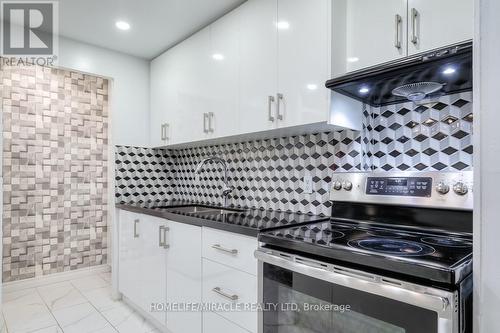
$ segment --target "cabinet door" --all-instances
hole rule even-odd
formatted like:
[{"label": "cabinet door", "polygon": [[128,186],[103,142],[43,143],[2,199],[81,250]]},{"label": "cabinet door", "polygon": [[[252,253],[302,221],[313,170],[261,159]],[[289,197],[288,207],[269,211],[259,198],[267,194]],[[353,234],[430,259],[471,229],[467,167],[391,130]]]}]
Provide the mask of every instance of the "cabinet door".
[{"label": "cabinet door", "polygon": [[429,0],[408,0],[408,23],[409,53],[412,54],[418,53],[467,40],[473,38],[474,14],[474,9],[473,0],[441,0],[437,1]]},{"label": "cabinet door", "polygon": [[214,23],[210,27],[211,52],[210,67],[210,83],[206,88],[210,90],[211,110],[213,117],[211,120],[212,137],[221,137],[238,134],[239,132],[239,89],[238,85],[239,75],[239,33],[240,15],[238,10],[229,13]]},{"label": "cabinet door", "polygon": [[170,115],[175,113],[177,109],[177,98],[176,84],[174,59],[171,52],[166,52],[151,62],[150,73],[150,104],[151,111],[150,122],[150,142],[153,147],[165,146],[168,142],[164,138],[164,133],[162,133],[162,128],[167,122]]},{"label": "cabinet door", "polygon": [[121,293],[135,303],[139,304],[141,297],[141,292],[139,288],[137,288],[137,282],[141,277],[139,274],[140,269],[142,252],[141,245],[141,235],[143,224],[138,214],[135,214],[127,211],[119,210],[119,255],[118,259],[119,263],[118,284],[118,288]]},{"label": "cabinet door", "polygon": [[330,55],[331,33],[330,35],[331,0],[278,0],[278,90],[279,94],[278,98],[280,117],[280,126],[293,126],[327,121],[330,92],[323,84],[331,77],[330,64]]},{"label": "cabinet door", "polygon": [[[167,227],[169,228],[166,239],[169,246],[167,252],[167,278],[166,282],[167,294],[167,303],[174,304],[201,303],[201,297],[202,279],[201,264],[201,228],[177,222],[167,221]],[[200,333],[202,329],[202,312],[190,311],[184,312],[176,311],[167,313],[167,328],[173,333],[181,333],[185,332],[196,333]]]},{"label": "cabinet door", "polygon": [[177,74],[176,76],[178,108],[176,113],[172,117],[172,123],[171,129],[172,143],[179,143],[197,141],[209,137],[209,134],[204,132],[204,127],[203,114],[209,112],[210,98],[209,80],[210,72],[210,33],[209,28],[205,28],[189,38],[174,48],[174,57]]},{"label": "cabinet door", "polygon": [[166,325],[166,315],[164,311],[154,312],[150,310],[153,303],[164,305],[166,301],[166,283],[167,279],[166,272],[166,255],[167,249],[160,244],[165,239],[166,233],[164,230],[167,224],[167,220],[150,216],[142,216],[141,221],[143,225],[141,236],[142,251],[141,260],[141,268],[139,272],[141,279],[136,282],[136,288],[142,289],[141,296],[141,303],[139,305],[145,312],[149,314],[162,325]]},{"label": "cabinet door", "polygon": [[269,100],[275,97],[277,89],[277,0],[253,0],[245,3],[237,9],[241,14],[240,35],[240,125],[241,133],[257,132],[271,129],[276,127],[276,103]]},{"label": "cabinet door", "polygon": [[365,0],[335,0],[333,4],[333,46],[334,76],[393,60],[406,56],[407,52],[407,22],[406,18],[407,8],[406,0],[385,0],[381,1]]}]

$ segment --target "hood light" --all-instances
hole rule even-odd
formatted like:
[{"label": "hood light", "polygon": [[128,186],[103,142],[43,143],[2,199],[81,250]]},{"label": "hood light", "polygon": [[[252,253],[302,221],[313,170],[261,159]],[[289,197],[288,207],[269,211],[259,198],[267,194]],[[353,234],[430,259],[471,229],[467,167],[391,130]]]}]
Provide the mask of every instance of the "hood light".
[{"label": "hood light", "polygon": [[365,94],[369,93],[370,89],[367,87],[363,87],[359,89],[359,93],[361,94]]},{"label": "hood light", "polygon": [[443,74],[448,75],[450,75],[456,72],[456,69],[452,67],[446,67],[448,68],[444,69]]}]

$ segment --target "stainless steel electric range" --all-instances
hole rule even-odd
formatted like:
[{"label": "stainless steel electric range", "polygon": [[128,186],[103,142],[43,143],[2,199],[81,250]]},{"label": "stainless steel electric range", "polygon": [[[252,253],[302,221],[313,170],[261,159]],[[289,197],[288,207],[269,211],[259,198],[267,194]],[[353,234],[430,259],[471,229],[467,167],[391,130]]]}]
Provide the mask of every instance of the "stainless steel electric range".
[{"label": "stainless steel electric range", "polygon": [[345,173],[335,177],[330,195],[333,203],[331,220],[263,232],[259,235],[260,247],[256,252],[259,263],[259,295],[263,310],[259,315],[259,333],[324,332],[353,333],[472,333],[472,172],[400,172],[396,173]]}]

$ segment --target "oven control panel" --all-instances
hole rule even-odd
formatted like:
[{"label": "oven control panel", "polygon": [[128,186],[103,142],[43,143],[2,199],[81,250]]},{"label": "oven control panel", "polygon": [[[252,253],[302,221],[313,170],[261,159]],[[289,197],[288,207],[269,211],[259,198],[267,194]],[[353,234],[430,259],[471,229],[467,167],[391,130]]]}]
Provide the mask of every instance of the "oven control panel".
[{"label": "oven control panel", "polygon": [[426,177],[367,177],[366,190],[366,195],[384,195],[405,196],[426,197],[430,197],[432,192],[432,178]]},{"label": "oven control panel", "polygon": [[354,202],[410,206],[453,209],[472,210],[473,204],[473,171],[447,172],[432,171],[428,172],[413,171],[411,172],[366,172],[338,173],[334,174],[330,196],[331,201]]}]

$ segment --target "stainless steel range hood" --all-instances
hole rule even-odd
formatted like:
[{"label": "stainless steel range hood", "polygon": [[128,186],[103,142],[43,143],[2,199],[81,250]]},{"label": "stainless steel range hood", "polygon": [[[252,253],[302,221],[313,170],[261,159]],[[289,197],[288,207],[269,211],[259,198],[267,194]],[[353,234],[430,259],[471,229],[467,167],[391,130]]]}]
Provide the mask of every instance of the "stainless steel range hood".
[{"label": "stainless steel range hood", "polygon": [[326,82],[326,87],[336,92],[375,107],[405,102],[409,100],[417,101],[465,91],[472,91],[472,41],[454,45],[372,67],[349,73],[343,76],[334,78]]}]

